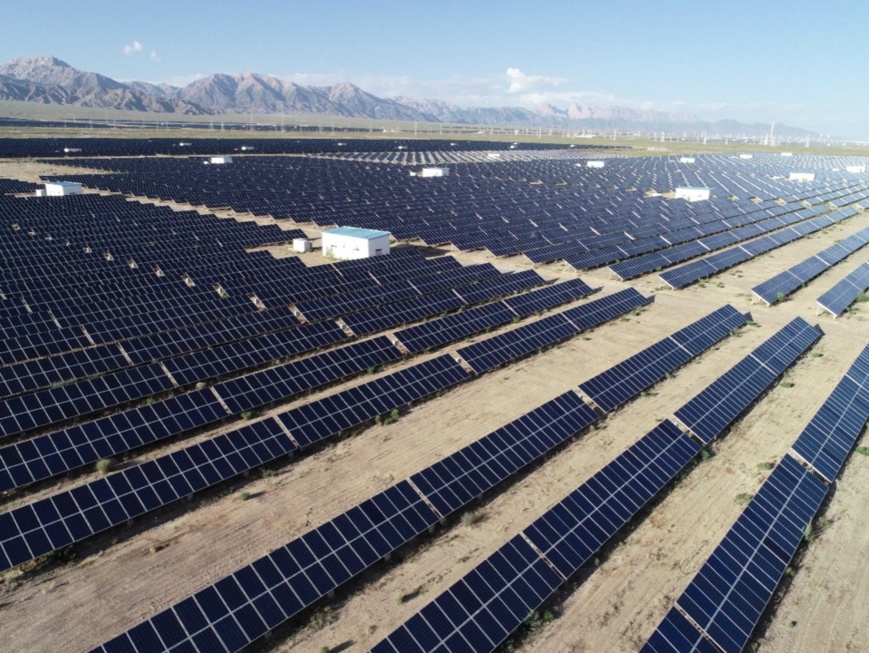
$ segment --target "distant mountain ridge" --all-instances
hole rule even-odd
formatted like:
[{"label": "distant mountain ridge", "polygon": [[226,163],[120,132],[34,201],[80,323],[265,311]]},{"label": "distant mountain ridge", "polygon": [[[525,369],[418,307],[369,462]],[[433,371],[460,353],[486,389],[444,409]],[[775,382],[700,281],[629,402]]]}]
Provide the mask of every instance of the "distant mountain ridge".
[{"label": "distant mountain ridge", "polygon": [[[349,118],[377,119],[530,128],[553,128],[658,132],[761,135],[769,133],[769,125],[757,124],[748,125],[734,121],[703,122],[692,116],[621,107],[601,107],[572,104],[565,109],[543,104],[532,110],[522,107],[462,107],[445,101],[403,97],[379,98],[348,82],[323,87],[299,85],[273,76],[255,73],[232,74],[220,73],[201,78],[181,88],[138,81],[123,83],[97,73],[81,71],[54,56],[19,57],[0,66],[0,99],[84,107],[192,115],[218,115],[228,113],[256,114],[331,115]],[[818,136],[814,132],[777,124],[776,135],[786,137]]]}]

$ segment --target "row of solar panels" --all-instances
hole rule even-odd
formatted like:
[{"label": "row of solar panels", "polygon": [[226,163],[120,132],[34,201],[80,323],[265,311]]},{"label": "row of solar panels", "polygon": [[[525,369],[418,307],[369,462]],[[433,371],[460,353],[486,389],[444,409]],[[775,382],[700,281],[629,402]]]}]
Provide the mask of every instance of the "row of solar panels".
[{"label": "row of solar panels", "polygon": [[[198,649],[207,646],[214,650],[238,650],[336,588],[427,528],[453,514],[597,420],[597,414],[570,391],[435,464],[307,534],[187,600],[104,646],[104,651],[135,651],[193,643]],[[717,335],[721,326],[733,328],[731,309],[714,313],[673,335],[698,342]],[[227,601],[223,593],[239,586],[247,588],[237,601]],[[408,528],[407,509],[416,517],[415,528]],[[253,593],[250,583],[253,578],[263,581]],[[371,519],[371,505],[378,505],[377,519]],[[200,620],[190,620],[190,608]],[[224,598],[220,604],[211,600],[216,596]],[[672,370],[682,362],[672,361]],[[387,498],[401,495],[402,501]]]},{"label": "row of solar panels", "polygon": [[803,466],[790,454],[783,458],[669,611],[642,649],[642,653],[741,652],[745,649],[814,518],[830,491],[828,484],[834,481],[869,419],[869,350],[868,346],[862,352],[795,442],[793,449],[810,469]]},{"label": "row of solar panels", "polygon": [[[696,457],[701,447],[669,420],[664,420],[642,438],[427,605],[372,649],[376,653],[419,653],[425,651],[493,651],[559,588],[581,568]],[[736,367],[748,360],[764,360],[772,373],[780,374],[820,337],[820,333],[798,318],[759,347]],[[724,385],[721,378],[676,412],[677,416],[707,396],[730,397],[724,401],[742,406],[737,410],[728,409],[719,422],[725,428],[768,387],[772,379],[764,385],[746,382],[738,376],[730,376]]]},{"label": "row of solar panels", "polygon": [[[78,425],[0,449],[0,461],[4,465],[0,475],[0,491],[14,488],[86,466],[106,457],[117,456],[145,445],[213,425],[231,415],[238,415],[276,402],[288,400],[302,393],[398,359],[401,355],[384,336],[277,366],[216,384],[208,389],[194,391]],[[493,305],[508,310],[511,321],[575,300],[590,293],[591,289],[579,279],[506,299]],[[585,312],[593,312],[599,308],[612,307],[626,311],[646,301],[635,291],[631,290],[589,305]],[[443,332],[449,334],[461,316],[487,308],[484,306],[427,322],[428,329],[437,330],[440,322],[449,321]],[[468,329],[465,335],[474,335],[489,327],[480,324],[478,330]]]},{"label": "row of solar panels", "polygon": [[823,273],[869,243],[869,227],[860,231],[811,256],[805,260],[752,288],[753,294],[769,305],[777,303],[801,287],[806,283]]},{"label": "row of solar panels", "polygon": [[[468,378],[467,374],[450,356],[443,356],[284,412],[273,418],[280,425],[244,427],[93,483],[13,511],[0,545],[11,566],[61,547],[228,478],[298,448],[311,445],[351,429]],[[58,473],[57,465],[73,468],[99,452],[102,456],[117,438],[113,433],[102,441],[98,438],[90,439],[85,447],[62,449],[27,443],[8,452],[0,450],[6,469],[7,479],[33,481],[45,476],[47,470]],[[351,373],[373,368],[401,357],[398,351],[382,338],[353,345],[338,358],[336,379],[350,367]],[[307,360],[304,371],[318,380],[307,385],[297,363],[280,370],[284,388],[294,383],[293,394],[321,384],[331,369],[317,358]],[[225,397],[226,407],[249,410],[274,399],[255,392],[239,392],[232,382],[213,387],[213,417],[218,410],[215,398]],[[731,321],[716,313],[690,327],[706,339],[723,337],[722,327],[732,330]],[[131,489],[126,477],[135,478],[134,489],[148,473],[160,475],[162,492],[155,492],[153,478],[143,496]],[[597,325],[615,316],[603,317],[596,312],[598,301],[581,306]],[[622,303],[622,313],[646,301],[633,291],[630,302]],[[277,448],[270,449],[266,445],[280,434],[291,436]],[[259,375],[273,383],[275,376],[271,370]],[[249,450],[245,455],[228,455],[243,447]],[[225,457],[235,458],[236,464],[227,464]],[[178,474],[165,471],[182,469]],[[117,455],[119,446],[110,452]]]}]

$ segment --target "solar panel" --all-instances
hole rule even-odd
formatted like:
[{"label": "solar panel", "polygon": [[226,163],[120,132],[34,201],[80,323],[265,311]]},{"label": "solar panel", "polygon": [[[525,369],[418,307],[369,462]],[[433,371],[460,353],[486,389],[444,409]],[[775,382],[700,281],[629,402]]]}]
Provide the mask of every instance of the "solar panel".
[{"label": "solar panel", "polygon": [[670,422],[663,422],[634,445],[462,578],[373,648],[372,653],[396,653],[458,650],[480,652],[494,650],[610,537],[697,454],[699,447]]},{"label": "solar panel", "polygon": [[820,296],[817,301],[820,307],[827,311],[835,317],[840,315],[850,307],[862,293],[869,289],[869,262],[866,262],[849,274],[825,293]]},{"label": "solar panel", "polygon": [[510,322],[516,316],[501,301],[472,308],[395,332],[395,337],[410,353],[414,354],[458,340]]},{"label": "solar panel", "polygon": [[831,482],[835,479],[869,418],[869,346],[862,352],[806,427],[793,445],[793,450],[818,473]]},{"label": "solar panel", "polygon": [[795,318],[709,386],[674,413],[677,418],[698,437],[707,444],[722,433],[732,421],[757,399],[772,383],[785,370],[821,336],[821,332],[801,318]]},{"label": "solar panel", "polygon": [[629,289],[588,303],[525,325],[474,344],[458,349],[457,354],[479,374],[570,337],[583,330],[591,328],[647,303],[646,299],[635,290]]},{"label": "solar panel", "polygon": [[411,367],[282,413],[276,416],[300,445],[306,446],[371,420],[433,393],[444,389],[467,379],[469,374],[449,355],[443,355]]},{"label": "solar panel", "polygon": [[[787,456],[782,459],[675,604],[710,639],[725,653],[740,653],[746,646],[754,629],[772,597],[803,537],[806,527],[810,524],[828,491],[827,487],[791,457]],[[652,636],[651,641],[669,640],[664,632]],[[667,633],[677,620],[668,616]],[[675,650],[702,650],[686,647]],[[648,648],[652,651],[669,649]]]},{"label": "solar panel", "polygon": [[446,517],[467,504],[526,465],[597,420],[597,414],[573,392],[567,392],[415,475],[410,479],[442,517]]},{"label": "solar panel", "polygon": [[605,412],[609,412],[652,385],[745,323],[746,318],[729,304],[707,316],[665,338],[581,384],[579,389]]}]

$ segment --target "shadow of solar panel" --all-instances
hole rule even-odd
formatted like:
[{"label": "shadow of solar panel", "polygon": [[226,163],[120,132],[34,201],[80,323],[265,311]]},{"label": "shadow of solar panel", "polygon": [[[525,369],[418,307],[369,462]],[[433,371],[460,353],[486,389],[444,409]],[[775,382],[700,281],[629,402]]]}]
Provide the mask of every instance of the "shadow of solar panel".
[{"label": "shadow of solar panel", "polygon": [[869,347],[866,347],[794,443],[793,450],[830,483],[835,479],[869,419]]},{"label": "shadow of solar panel", "polygon": [[720,340],[737,328],[745,324],[746,318],[732,306],[727,305],[706,316],[581,384],[580,389],[604,411],[609,412],[630,399]]},{"label": "shadow of solar panel", "polygon": [[410,479],[442,517],[446,517],[481,495],[554,447],[560,444],[597,420],[597,415],[574,392],[568,392],[545,404],[415,475]]},{"label": "shadow of solar panel", "polygon": [[698,437],[707,444],[719,435],[771,385],[773,381],[821,336],[821,332],[801,318],[796,318],[784,327],[674,413],[677,418]]},{"label": "shadow of solar panel", "polygon": [[763,612],[770,601],[803,536],[827,493],[827,487],[791,457],[787,455],[776,467],[719,545],[677,601],[677,605],[726,653],[739,653],[744,649]]},{"label": "shadow of solar panel", "polygon": [[411,367],[282,413],[277,417],[301,446],[306,446],[366,422],[407,404],[456,384],[469,378],[463,368],[450,355],[444,355]]}]

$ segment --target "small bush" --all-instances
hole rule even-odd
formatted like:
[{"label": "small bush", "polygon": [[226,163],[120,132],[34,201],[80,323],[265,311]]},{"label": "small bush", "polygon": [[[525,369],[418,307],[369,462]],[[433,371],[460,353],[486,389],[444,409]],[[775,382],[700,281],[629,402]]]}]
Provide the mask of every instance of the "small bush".
[{"label": "small bush", "polygon": [[860,292],[855,299],[855,303],[862,303],[869,302],[869,295],[865,292]]},{"label": "small bush", "polygon": [[795,384],[792,382],[783,380],[778,385],[784,388],[790,388],[794,387]]},{"label": "small bush", "polygon": [[865,456],[869,456],[869,447],[865,446],[861,446],[856,448],[856,452],[861,455]]},{"label": "small bush", "polygon": [[73,562],[77,556],[77,552],[73,546],[68,546],[52,552],[48,555],[49,560],[58,564],[65,565]]},{"label": "small bush", "polygon": [[764,471],[768,471],[772,469],[773,469],[773,464],[769,462],[762,462],[757,464],[757,468]]},{"label": "small bush", "polygon": [[246,501],[250,499],[251,497],[251,493],[246,491],[245,491],[241,493],[240,497],[242,501]]},{"label": "small bush", "polygon": [[100,473],[105,475],[110,473],[114,469],[115,465],[115,461],[110,458],[106,458],[98,461],[95,466],[96,470]]},{"label": "small bush", "polygon": [[275,470],[265,467],[260,469],[260,477],[263,479],[272,478],[275,474]]},{"label": "small bush", "polygon": [[823,357],[824,354],[820,352],[812,352],[810,357],[817,358]]},{"label": "small bush", "polygon": [[330,647],[326,646],[322,646],[320,650],[320,653],[330,653],[331,650]]},{"label": "small bush", "polygon": [[746,504],[750,502],[753,497],[752,493],[741,493],[736,496],[736,501],[741,504]]},{"label": "small bush", "polygon": [[253,412],[251,411],[243,411],[240,416],[244,420],[248,420],[252,418],[253,416]]},{"label": "small bush", "polygon": [[400,411],[396,408],[391,411],[389,415],[385,417],[381,416],[377,416],[375,419],[375,422],[383,426],[387,426],[398,421],[400,417]]},{"label": "small bush", "polygon": [[465,526],[471,526],[475,525],[481,521],[481,515],[480,515],[474,511],[467,511],[462,514],[461,523]]},{"label": "small bush", "polygon": [[710,459],[712,456],[711,452],[707,449],[701,449],[700,453],[702,461],[706,461]]}]

